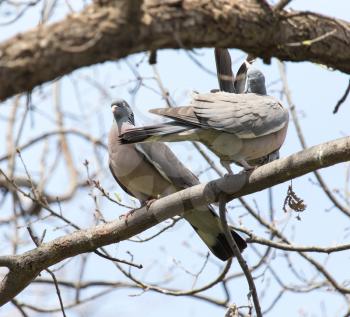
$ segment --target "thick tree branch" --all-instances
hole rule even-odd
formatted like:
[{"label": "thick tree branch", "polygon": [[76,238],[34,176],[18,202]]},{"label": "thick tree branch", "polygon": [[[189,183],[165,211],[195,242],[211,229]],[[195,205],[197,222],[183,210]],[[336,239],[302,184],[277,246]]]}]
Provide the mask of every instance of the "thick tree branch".
[{"label": "thick tree branch", "polygon": [[258,168],[250,174],[241,174],[224,177],[205,184],[200,184],[160,199],[154,202],[149,209],[145,207],[139,209],[126,218],[97,226],[91,229],[81,230],[41,245],[35,249],[19,255],[8,257],[0,257],[0,265],[8,267],[10,271],[0,283],[0,305],[5,304],[20,292],[43,270],[70,257],[80,254],[93,251],[102,246],[122,241],[142,232],[162,221],[191,209],[195,206],[201,206],[217,201],[220,194],[224,192],[231,199],[256,192],[321,168],[350,160],[350,137],[345,137],[310,148],[292,155],[286,158],[278,160]]},{"label": "thick tree branch", "polygon": [[34,87],[69,73],[78,68],[110,60],[118,59],[137,52],[167,48],[224,47],[238,48],[267,60],[274,56],[287,61],[309,61],[322,64],[350,74],[350,23],[310,12],[289,12],[281,10],[268,10],[256,0],[219,0],[215,1],[193,0],[145,0],[140,11],[134,7],[143,2],[126,0],[109,1],[96,1],[80,13],[70,15],[63,21],[20,34],[0,45],[0,101],[19,93],[32,90]]}]

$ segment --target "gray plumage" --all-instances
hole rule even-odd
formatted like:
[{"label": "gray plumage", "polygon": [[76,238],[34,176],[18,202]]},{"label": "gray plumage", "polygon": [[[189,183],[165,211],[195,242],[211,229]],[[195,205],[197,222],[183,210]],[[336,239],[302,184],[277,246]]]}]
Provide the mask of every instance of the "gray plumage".
[{"label": "gray plumage", "polygon": [[152,109],[150,112],[175,120],[163,124],[131,129],[121,135],[121,142],[125,144],[137,142],[153,142],[199,141],[203,143],[219,157],[224,167],[231,173],[229,163],[235,162],[240,164],[247,169],[251,168],[247,161],[261,158],[280,148],[285,138],[288,124],[288,111],[282,106],[278,100],[270,96],[263,96],[255,94],[236,94],[221,92],[215,93],[195,94],[189,106],[173,108]]},{"label": "gray plumage", "polygon": [[[248,55],[246,60],[242,64],[238,70],[234,79],[233,85],[234,89],[230,88],[226,91],[227,85],[220,84],[221,79],[223,74],[232,73],[231,64],[231,58],[229,53],[227,49],[215,49],[215,56],[217,71],[217,75],[219,83],[220,89],[227,92],[234,92],[239,94],[246,93],[254,93],[262,95],[266,95],[265,77],[261,71],[251,65],[254,61],[253,57]],[[267,155],[253,160],[247,163],[251,166],[259,166],[273,161],[279,158],[279,149]]]},{"label": "gray plumage", "polygon": [[[143,204],[152,199],[156,199],[176,192],[185,188],[193,186],[199,183],[197,177],[179,161],[172,151],[164,143],[125,144],[121,144],[119,139],[120,133],[125,133],[134,128],[134,120],[133,113],[129,105],[124,100],[120,100],[112,104],[112,109],[115,119],[109,134],[108,146],[109,156],[109,166],[112,174],[120,186],[128,193],[139,200]],[[234,255],[226,239],[219,219],[212,207],[209,205],[202,208],[197,208],[184,214],[184,218],[190,223],[200,237],[213,253],[215,255],[222,260],[226,260]],[[242,252],[246,247],[246,242],[232,229],[232,235]]]},{"label": "gray plumage", "polygon": [[241,65],[237,72],[236,77],[234,82],[234,86],[236,93],[240,94],[245,93],[247,80],[247,74],[248,64],[250,64],[246,61],[244,61]]},{"label": "gray plumage", "polygon": [[265,83],[265,77],[262,72],[258,69],[252,66],[248,63],[246,75],[247,79],[246,80],[245,93],[254,93],[262,95],[267,95]]}]

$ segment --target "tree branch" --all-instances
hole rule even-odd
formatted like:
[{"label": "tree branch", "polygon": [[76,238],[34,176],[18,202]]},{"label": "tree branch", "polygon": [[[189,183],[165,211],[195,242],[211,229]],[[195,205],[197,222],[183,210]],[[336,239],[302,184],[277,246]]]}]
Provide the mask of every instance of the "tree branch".
[{"label": "tree branch", "polygon": [[165,1],[145,0],[139,11],[132,7],[139,4],[143,1],[110,1],[96,1],[80,13],[74,14],[59,22],[46,26],[40,26],[36,29],[13,37],[0,45],[0,101],[24,91],[31,91],[34,87],[69,73],[78,68],[110,60],[118,59],[137,52],[167,48],[224,47],[238,48],[268,61],[273,56],[285,61],[308,61],[323,64],[346,73],[350,73],[350,65],[348,61],[350,54],[350,23],[311,12],[289,12],[281,10],[267,10],[255,0],[208,1],[200,0],[169,0]]},{"label": "tree branch", "polygon": [[259,299],[253,277],[252,276],[250,270],[237,245],[230,232],[226,217],[226,196],[227,195],[223,194],[219,196],[219,209],[221,224],[224,230],[225,235],[234,254],[246,278],[249,288],[248,298],[252,297],[253,299],[255,309],[257,317],[262,317],[262,314]]},{"label": "tree branch", "polygon": [[217,201],[220,193],[226,193],[230,199],[253,193],[319,169],[350,160],[350,137],[345,137],[313,147],[255,169],[250,175],[245,173],[225,177],[204,184],[200,184],[160,199],[154,202],[149,208],[145,207],[139,209],[127,217],[111,222],[99,225],[91,229],[79,230],[71,234],[61,237],[22,254],[9,257],[0,257],[0,265],[8,267],[10,271],[0,283],[0,305],[5,304],[23,290],[40,272],[48,267],[66,259],[80,254],[93,251],[100,247],[125,240],[169,218],[191,209],[195,206],[202,206]]}]

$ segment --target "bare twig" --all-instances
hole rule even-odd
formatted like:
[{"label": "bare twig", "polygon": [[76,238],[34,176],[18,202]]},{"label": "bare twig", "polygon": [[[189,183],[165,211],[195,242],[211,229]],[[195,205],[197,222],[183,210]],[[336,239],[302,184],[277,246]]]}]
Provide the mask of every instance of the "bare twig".
[{"label": "bare twig", "polygon": [[20,304],[14,299],[12,300],[11,301],[11,302],[19,311],[23,317],[29,317],[29,316],[24,310]]},{"label": "bare twig", "polygon": [[350,91],[350,78],[348,84],[348,85],[344,93],[344,94],[339,100],[334,108],[333,113],[333,114],[337,113],[341,105],[344,103],[348,96]]},{"label": "bare twig", "polygon": [[[65,310],[59,287],[55,275],[50,269],[46,268],[45,271],[49,273],[52,278],[53,279],[56,291],[59,301],[61,310],[64,317],[66,317]],[[27,229],[31,238],[37,247],[40,246],[40,241],[36,236],[30,226],[28,226]]]},{"label": "bare twig", "polygon": [[288,43],[284,44],[284,45],[292,47],[304,46],[308,46],[313,45],[313,44],[324,40],[332,35],[333,35],[338,31],[335,29],[332,30],[315,38],[311,39],[309,39],[297,42]]},{"label": "bare twig", "polygon": [[129,265],[142,270],[143,266],[142,264],[136,264],[128,261],[115,258],[104,254],[97,250],[95,250],[94,253],[99,256],[101,257],[109,260],[112,261]]},{"label": "bare twig", "polygon": [[225,233],[226,238],[228,242],[243,271],[248,283],[250,292],[248,298],[252,296],[257,317],[262,317],[262,313],[261,310],[258,296],[255,284],[253,278],[251,274],[248,266],[246,262],[242,256],[240,251],[230,232],[227,222],[226,215],[226,202],[227,198],[225,194],[221,194],[219,197],[219,207],[221,223]]}]

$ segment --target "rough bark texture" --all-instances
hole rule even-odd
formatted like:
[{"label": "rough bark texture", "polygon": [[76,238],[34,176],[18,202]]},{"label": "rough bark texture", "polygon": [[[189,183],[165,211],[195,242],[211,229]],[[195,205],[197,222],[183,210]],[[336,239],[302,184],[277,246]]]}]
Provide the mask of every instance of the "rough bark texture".
[{"label": "rough bark texture", "polygon": [[250,0],[167,0],[161,1],[151,0],[139,1],[121,0],[119,1],[97,1],[80,13],[71,15],[61,22],[38,28],[16,36],[0,45],[0,101],[19,93],[32,90],[36,86],[71,72],[81,67],[121,58],[133,53],[164,48],[229,47],[239,48],[260,57],[268,61],[272,56],[291,61],[308,61],[323,64],[346,73],[350,73],[350,23],[308,12],[292,12],[273,10],[262,1]]},{"label": "rough bark texture", "polygon": [[0,266],[9,268],[9,272],[0,283],[0,306],[6,303],[13,298],[20,292],[44,269],[68,258],[80,254],[93,251],[98,248],[109,244],[119,242],[138,234],[162,221],[191,209],[195,206],[202,206],[217,201],[220,193],[225,192],[230,199],[259,191],[318,169],[323,168],[342,162],[350,160],[350,136],[319,145],[292,155],[286,158],[278,160],[258,168],[249,175],[245,173],[226,177],[192,187],[160,199],[154,202],[149,208],[141,208],[128,216],[127,221],[123,218],[106,224],[102,224],[88,230],[80,230],[47,243],[43,244],[35,249],[19,255],[0,257]]}]

